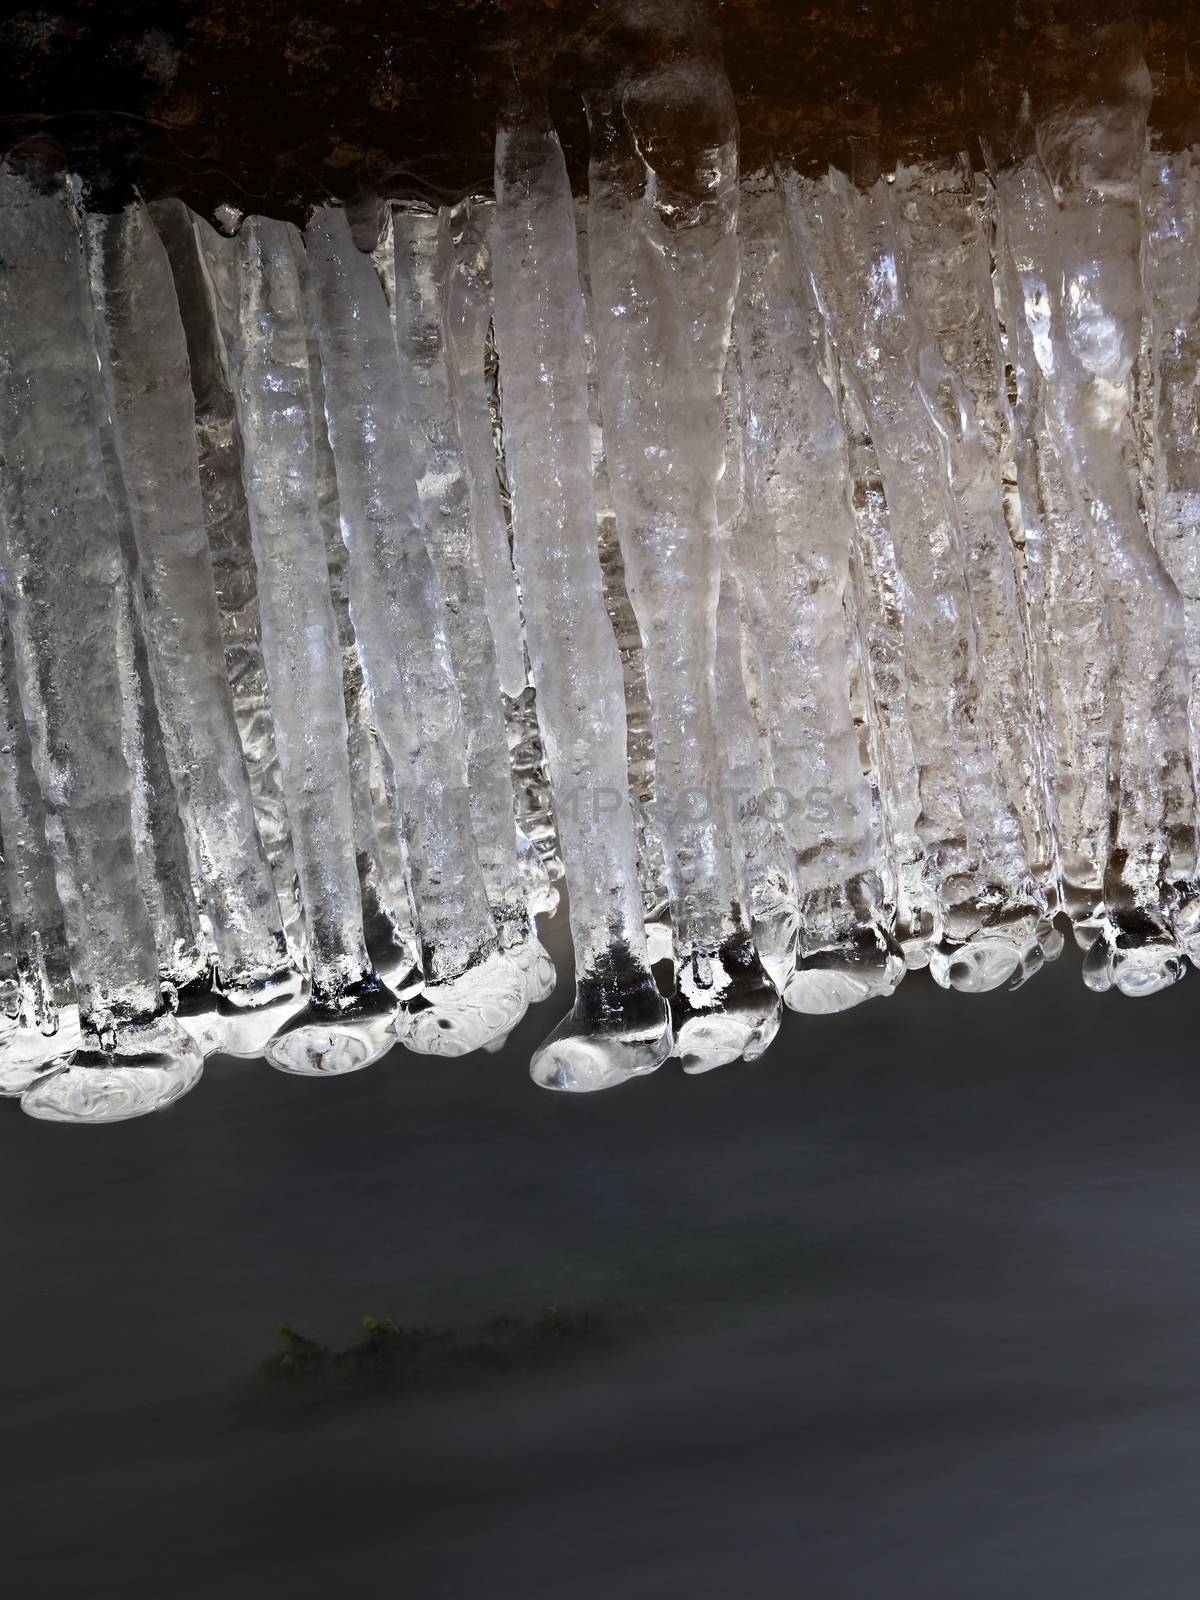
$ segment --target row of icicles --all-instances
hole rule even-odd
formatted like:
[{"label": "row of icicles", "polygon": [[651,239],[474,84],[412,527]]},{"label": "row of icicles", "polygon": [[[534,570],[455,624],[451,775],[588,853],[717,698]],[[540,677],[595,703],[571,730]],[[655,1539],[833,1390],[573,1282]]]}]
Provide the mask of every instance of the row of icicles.
[{"label": "row of icicles", "polygon": [[[575,1004],[533,1056],[532,1077],[549,1088],[603,1089],[678,1057],[688,1072],[762,1054],[787,1006],[827,1014],[891,992],[912,967],[966,993],[1022,982],[1061,950],[1060,912],[1083,950],[1087,984],[1145,995],[1176,981],[1200,951],[1196,787],[1200,674],[1200,160],[1147,151],[1144,67],[1113,83],[1103,110],[1047,119],[1029,161],[995,169],[901,167],[867,189],[786,169],[740,177],[729,85],[710,62],[677,63],[587,105],[593,146],[587,201],[572,197],[554,128],[528,111],[500,127],[494,196],[456,205],[322,207],[304,228],[223,211],[218,232],[176,200],[89,214],[70,179],[0,171],[0,476],[4,606],[0,626],[0,984],[7,1018],[0,1081],[36,1117],[108,1122],[171,1104],[218,1050],[311,1076],[355,1071],[400,1044],[429,1055],[498,1047],[555,977],[535,932],[565,874],[576,963]],[[665,998],[649,969],[666,958],[675,979]]]}]

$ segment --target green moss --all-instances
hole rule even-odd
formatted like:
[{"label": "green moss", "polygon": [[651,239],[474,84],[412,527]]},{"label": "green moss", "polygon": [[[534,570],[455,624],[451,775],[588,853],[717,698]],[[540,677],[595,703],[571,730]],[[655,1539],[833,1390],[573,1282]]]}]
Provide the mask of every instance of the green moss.
[{"label": "green moss", "polygon": [[280,1323],[278,1331],[284,1347],[262,1364],[265,1376],[308,1388],[415,1390],[537,1368],[603,1342],[607,1329],[596,1315],[549,1306],[530,1316],[502,1316],[464,1327],[433,1328],[403,1325],[391,1317],[364,1316],[358,1337],[341,1349],[330,1348]]}]

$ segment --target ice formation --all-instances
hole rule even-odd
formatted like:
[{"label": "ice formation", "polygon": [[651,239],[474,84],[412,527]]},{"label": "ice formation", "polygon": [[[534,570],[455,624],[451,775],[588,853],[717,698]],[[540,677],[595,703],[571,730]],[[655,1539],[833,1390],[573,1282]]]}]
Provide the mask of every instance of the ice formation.
[{"label": "ice formation", "polygon": [[494,192],[443,205],[365,198],[316,210],[303,231],[263,214],[210,226],[177,200],[103,207],[77,181],[14,157],[0,173],[0,1085],[42,1118],[108,1121],[167,1106],[197,1082],[204,1054],[222,1050],[311,1076],[356,1070],[395,1048],[442,1056],[498,1046],[554,985],[536,929],[565,888],[575,959],[574,999],[530,1054],[534,1081],[556,1090],[601,1090],[678,1060],[689,1073],[763,1054],[786,1008],[824,1014],[887,996],[912,968],[966,994],[1024,982],[1074,934],[1089,987],[1147,996],[1200,965],[1197,780],[1200,775],[1200,151],[1157,149],[1148,131],[1150,76],[1123,34],[1102,35],[1089,61],[1095,91],[1013,107],[980,156],[857,171],[739,170],[736,110],[710,39],[684,8],[638,6],[625,17],[620,67],[600,66],[586,100],[587,192],[575,195],[547,103],[524,83],[498,119]]}]

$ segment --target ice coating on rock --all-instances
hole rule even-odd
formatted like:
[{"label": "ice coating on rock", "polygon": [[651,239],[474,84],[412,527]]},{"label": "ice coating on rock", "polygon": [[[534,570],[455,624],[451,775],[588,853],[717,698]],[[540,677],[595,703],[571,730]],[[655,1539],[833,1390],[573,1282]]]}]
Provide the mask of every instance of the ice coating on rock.
[{"label": "ice coating on rock", "polygon": [[918,824],[938,899],[943,938],[931,961],[938,982],[970,992],[989,989],[1020,974],[1035,941],[1043,903],[1026,858],[1023,830],[1000,779],[983,718],[980,674],[957,515],[944,448],[916,381],[923,330],[911,310],[897,260],[891,187],[882,179],[865,195],[834,172],[830,209],[816,219],[824,237],[814,259],[821,273],[821,302],[848,365],[878,454],[901,587],[908,716],[920,799]]},{"label": "ice coating on rock", "polygon": [[518,589],[498,477],[486,359],[493,308],[491,246],[495,203],[490,197],[472,197],[460,202],[450,213],[448,221],[452,251],[447,267],[444,320],[451,395],[458,427],[469,494],[475,553],[482,580],[501,689],[515,699],[526,686],[527,674]]},{"label": "ice coating on rock", "polygon": [[558,138],[543,116],[523,111],[502,121],[496,139],[495,318],[502,373],[506,447],[513,501],[514,555],[525,601],[526,641],[538,692],[537,709],[566,867],[576,968],[576,998],[572,1010],[534,1055],[530,1072],[547,1088],[599,1089],[654,1069],[671,1053],[670,1017],[649,972],[636,863],[636,844],[627,783],[624,701],[620,660],[604,603],[597,550],[582,304],[572,198]]},{"label": "ice coating on rock", "polygon": [[868,781],[862,765],[850,691],[850,623],[845,607],[854,534],[845,452],[835,402],[819,371],[814,336],[816,319],[791,247],[785,209],[773,178],[765,175],[744,185],[741,216],[742,274],[735,316],[743,387],[746,505],[737,525],[736,551],[767,703],[775,784],[787,799],[780,825],[789,845],[799,913],[797,964],[783,995],[794,1009],[825,1014],[892,991],[904,970],[883,900]]},{"label": "ice coating on rock", "polygon": [[[670,901],[676,985],[673,1007],[677,1049],[686,1070],[698,1071],[762,1053],[778,1025],[780,1001],[755,952],[737,882],[730,797],[723,784],[713,676],[720,572],[715,488],[724,463],[725,430],[720,396],[737,275],[735,123],[724,77],[697,61],[670,68],[667,86],[655,74],[624,89],[620,112],[597,98],[590,101],[590,262],[601,398],[611,483],[629,593],[641,631],[654,737],[656,800]],[[667,144],[664,108],[697,124],[667,169],[644,166],[638,151]]]},{"label": "ice coating on rock", "polygon": [[507,740],[496,653],[474,532],[468,476],[455,406],[447,347],[445,298],[452,257],[449,212],[405,207],[393,213],[396,294],[395,326],[425,542],[434,566],[445,612],[446,639],[459,692],[466,743],[466,779],[475,845],[502,951],[517,950],[531,938],[529,913],[519,869]]},{"label": "ice coating on rock", "polygon": [[214,940],[218,985],[247,1004],[267,998],[290,977],[281,919],[269,868],[260,843],[228,685],[197,459],[195,413],[186,341],[167,255],[145,209],[136,205],[98,221],[93,282],[98,289],[116,437],[128,497],[138,562],[141,611],[165,748],[189,841],[192,873]]},{"label": "ice coating on rock", "polygon": [[105,1108],[91,1104],[91,1091],[99,1081],[120,1082],[125,1115],[155,1110],[192,1086],[201,1074],[201,1054],[167,1011],[158,980],[155,944],[137,876],[131,814],[131,785],[122,745],[116,603],[125,574],[101,438],[106,419],[82,241],[71,196],[60,182],[39,183],[0,168],[0,221],[6,241],[0,283],[0,449],[6,610],[12,632],[20,695],[27,719],[87,1047],[28,1090],[22,1104],[34,1115],[106,1120]]},{"label": "ice coating on rock", "polygon": [[[515,1024],[527,1004],[522,976],[502,956],[472,832],[463,718],[436,574],[425,543],[399,362],[387,304],[369,259],[354,247],[343,213],[327,207],[315,215],[307,229],[325,374],[326,412],[337,471],[343,535],[349,555],[351,608],[374,716],[395,780],[425,976],[428,1008],[409,1010],[401,1031],[410,1048],[465,1053]],[[487,1005],[473,1003],[475,985],[487,989]]]},{"label": "ice coating on rock", "polygon": [[389,1048],[394,1000],[373,971],[365,945],[355,849],[340,644],[333,612],[319,507],[308,347],[296,253],[300,245],[294,228],[263,218],[252,218],[242,227],[236,346],[239,411],[245,448],[244,475],[257,578],[263,655],[268,675],[278,754],[303,902],[312,993],[309,1004],[274,1037],[266,1057],[283,1071],[322,1075],[364,1067]]}]

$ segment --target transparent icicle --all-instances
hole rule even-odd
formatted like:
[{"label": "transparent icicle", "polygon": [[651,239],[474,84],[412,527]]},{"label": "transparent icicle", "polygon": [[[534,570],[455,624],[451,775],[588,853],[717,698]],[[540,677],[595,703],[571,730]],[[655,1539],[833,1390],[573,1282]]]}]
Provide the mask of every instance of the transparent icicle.
[{"label": "transparent icicle", "polygon": [[735,316],[744,392],[746,509],[739,523],[736,550],[767,702],[775,783],[787,800],[780,826],[788,840],[799,908],[798,959],[783,996],[792,1008],[822,1015],[892,991],[905,970],[883,897],[869,781],[863,768],[850,697],[851,626],[845,605],[854,535],[844,441],[835,402],[819,370],[814,334],[815,315],[795,260],[782,199],[773,179],[765,175],[743,185],[741,221],[742,274]]},{"label": "transparent icicle", "polygon": [[496,143],[495,318],[501,365],[506,448],[513,503],[514,554],[525,603],[526,640],[537,689],[537,709],[563,849],[576,968],[574,1007],[532,1057],[531,1075],[548,1088],[598,1090],[655,1068],[672,1052],[670,1016],[649,971],[636,861],[636,839],[628,791],[623,683],[619,655],[604,605],[597,548],[583,318],[573,203],[560,144],[543,111],[503,118]]},{"label": "transparent icicle", "polygon": [[5,615],[0,610],[0,834],[3,838],[5,904],[14,962],[15,996],[5,994],[4,1023],[18,1023],[0,1039],[0,1095],[20,1095],[44,1068],[45,1063],[79,1045],[79,1017],[72,986],[63,920],[45,829],[45,811],[33,766],[29,737],[19,695],[11,632]]},{"label": "transparent icicle", "polygon": [[781,996],[796,967],[798,914],[795,883],[788,861],[788,847],[778,824],[780,795],[775,784],[762,684],[746,621],[746,606],[740,584],[736,551],[742,522],[747,514],[744,403],[741,360],[734,328],[726,362],[722,400],[725,426],[725,458],[716,498],[722,553],[722,575],[718,607],[715,685],[725,778],[733,808],[742,897],[751,918],[751,932],[761,960]]},{"label": "transparent icicle", "polygon": [[[122,579],[115,592],[115,629],[118,657],[124,755],[131,779],[131,813],[138,874],[158,953],[159,974],[173,1007],[181,994],[191,999],[209,990],[210,962],[192,886],[191,870],[176,791],[169,769],[151,671],[140,598],[139,561],[133,529],[133,515],[111,415],[112,397],[104,380],[106,410],[100,431],[108,499],[114,514],[122,560]],[[92,336],[104,371],[105,339],[94,308],[97,299],[95,217],[84,222],[93,300]]]},{"label": "transparent icicle", "polygon": [[[1107,856],[1110,652],[1105,600],[1084,527],[1070,502],[1066,474],[1047,417],[1046,380],[1036,351],[1045,346],[1050,289],[1045,273],[1046,208],[1054,200],[1036,167],[1028,164],[998,173],[999,213],[997,260],[1008,360],[1015,378],[1015,454],[1023,525],[1026,585],[1045,744],[1047,783],[1057,853],[1059,890],[1078,943],[1087,950],[1096,942],[1102,916],[1104,863]],[[1107,957],[1101,947],[1099,981],[1108,985]]]},{"label": "transparent icicle", "polygon": [[[1003,362],[991,277],[992,253],[976,198],[977,184],[965,156],[952,169],[898,168],[894,178],[895,211],[904,277],[916,318],[925,332],[918,361],[918,380],[928,408],[944,435],[958,517],[979,668],[983,711],[1004,790],[1022,825],[1027,860],[1046,902],[1046,923],[1056,914],[1058,894],[1035,697],[1032,654],[1022,570],[1005,515],[1004,465],[1012,457],[1011,420],[1003,387]],[[1044,941],[1054,951],[1058,941],[1047,926]]]},{"label": "transparent icicle", "polygon": [[168,254],[186,338],[195,413],[199,475],[232,702],[262,845],[269,861],[290,950],[295,961],[303,958],[303,932],[293,851],[275,741],[261,641],[257,585],[242,470],[243,441],[236,408],[232,353],[237,311],[237,240],[221,236],[177,200],[156,201],[150,211]]},{"label": "transparent icicle", "polygon": [[722,738],[724,781],[734,804],[742,899],[751,916],[751,928],[762,963],[781,994],[795,971],[798,918],[787,847],[770,807],[776,791],[769,753],[747,691],[747,650],[740,595],[731,560],[724,561],[718,609],[715,686]]},{"label": "transparent icicle", "polygon": [[1187,717],[1188,688],[1183,603],[1148,534],[1135,491],[1132,376],[1140,345],[1143,310],[1140,185],[1151,83],[1143,61],[1108,62],[1103,110],[1081,102],[1047,113],[1035,129],[1039,166],[1029,181],[1046,189],[1020,217],[1039,224],[1029,254],[1039,264],[1049,291],[1045,302],[1026,306],[1044,379],[1049,425],[1065,475],[1072,510],[1100,581],[1110,642],[1108,798],[1109,832],[1103,879],[1104,928],[1088,955],[1087,974],[1097,988],[1109,980],[1128,995],[1154,992],[1184,974],[1180,944],[1192,943],[1200,916],[1196,886],[1196,808]]},{"label": "transparent icicle", "polygon": [[[1200,154],[1195,147],[1178,153],[1156,153],[1147,157],[1143,167],[1144,265],[1148,306],[1150,428],[1152,444],[1148,496],[1155,546],[1182,599],[1185,653],[1189,676],[1189,723],[1193,784],[1200,783],[1200,430],[1195,399],[1200,375]],[[1200,944],[1189,916],[1175,915],[1175,932],[1194,965],[1200,961]]]},{"label": "transparent icicle", "polygon": [[524,972],[501,951],[472,832],[463,715],[442,614],[442,596],[424,539],[399,362],[386,300],[369,258],[355,249],[342,211],[325,207],[309,222],[307,236],[318,310],[328,426],[336,464],[343,534],[349,554],[351,608],[374,716],[396,786],[426,984],[425,1004],[412,1007],[403,1020],[403,1038],[412,1049],[443,1054],[463,1054],[507,1033],[528,1005]]},{"label": "transparent icicle", "polygon": [[671,961],[673,952],[663,850],[655,809],[654,754],[649,697],[639,627],[626,584],[624,564],[611,491],[602,422],[590,277],[587,199],[575,199],[576,224],[584,314],[594,491],[598,524],[598,542],[605,602],[620,654],[625,687],[629,791],[637,830],[639,873],[651,962]]},{"label": "transparent icicle", "polygon": [[394,1040],[395,998],[374,972],[366,949],[353,832],[353,814],[339,640],[333,613],[318,499],[309,357],[296,253],[301,244],[293,227],[256,216],[242,225],[236,351],[246,494],[255,559],[263,654],[269,681],[275,736],[304,908],[311,992],[307,1006],[279,1030],[267,1049],[267,1060],[284,1071],[324,1075],[355,1070],[380,1057]]},{"label": "transparent icicle", "polygon": [[[676,987],[673,1005],[677,1052],[688,1072],[762,1054],[779,1025],[780,1001],[753,945],[737,882],[731,799],[723,782],[714,679],[720,562],[715,489],[724,463],[723,371],[737,277],[736,214],[737,186],[736,125],[724,76],[700,61],[686,61],[625,87],[619,113],[595,96],[588,103],[592,155],[589,175],[591,276],[605,441],[628,588],[641,631],[654,737],[656,802],[670,899]],[[639,151],[672,150],[661,170],[645,165]]]},{"label": "transparent icicle", "polygon": [[526,687],[527,671],[517,582],[512,560],[508,527],[500,492],[486,362],[488,335],[493,313],[491,248],[495,202],[488,197],[467,198],[450,211],[449,226],[452,250],[445,290],[445,324],[452,399],[459,432],[468,488],[476,557],[482,579],[501,689],[512,699]]},{"label": "transparent icicle", "polygon": [[[374,788],[380,780],[379,755],[374,745],[369,698],[351,613],[348,553],[342,535],[336,468],[326,421],[324,378],[318,331],[319,316],[308,258],[298,237],[294,239],[313,396],[313,436],[318,504],[330,584],[330,594],[339,637],[352,801],[354,845],[363,910],[364,935],[374,968],[397,996],[411,997],[424,981],[405,874],[388,867],[376,817]],[[371,204],[363,206],[364,234],[371,234]]]},{"label": "transparent icicle", "polygon": [[503,699],[518,835],[518,850],[527,899],[534,916],[551,916],[560,901],[556,884],[563,871],[535,709],[536,692],[529,682],[519,587],[513,563],[494,332],[491,243],[495,204],[491,197],[472,197],[461,202],[449,213],[453,251],[446,288],[445,322],[452,395],[467,475],[476,558],[483,580]]},{"label": "transparent icicle", "polygon": [[526,973],[532,1002],[547,998],[554,985],[553,966],[532,929],[518,855],[507,738],[496,651],[474,531],[469,478],[454,404],[446,331],[446,288],[453,258],[448,210],[405,208],[393,213],[396,294],[395,325],[425,542],[435,570],[443,602],[446,636],[460,697],[466,742],[469,806],[477,853],[501,947]]},{"label": "transparent icicle", "polygon": [[854,606],[867,679],[864,709],[870,717],[878,765],[876,774],[882,807],[881,842],[890,853],[896,900],[895,931],[909,969],[925,968],[941,933],[936,897],[925,870],[925,850],[917,827],[920,803],[907,700],[901,581],[877,452],[859,398],[851,359],[829,336],[833,318],[821,292],[830,279],[832,240],[827,212],[833,198],[827,183],[802,178],[786,168],[778,176],[786,199],[792,237],[826,329],[821,363],[831,392],[836,396],[845,434],[855,532],[853,558]]},{"label": "transparent icicle", "polygon": [[5,589],[22,705],[27,716],[84,1034],[84,1046],[30,1086],[21,1103],[30,1114],[50,1120],[113,1121],[162,1108],[193,1087],[201,1072],[201,1052],[171,1015],[158,981],[157,954],[137,874],[131,816],[131,778],[123,755],[121,691],[116,635],[118,595],[125,575],[101,440],[107,420],[81,234],[72,198],[61,181],[31,181],[9,169],[0,170],[0,218],[5,244],[0,280],[0,423]]},{"label": "transparent icicle", "polygon": [[[217,989],[227,1004],[214,1003],[210,1043],[240,1053],[263,1044],[280,1019],[278,1008],[299,992],[299,975],[290,967],[275,890],[259,838],[229,690],[199,476],[194,407],[185,337],[168,258],[145,208],[136,205],[94,221],[93,286],[97,292],[117,447],[124,475],[137,557],[140,609],[164,745],[189,844],[191,868],[215,947]],[[241,1015],[265,1005],[273,1019]],[[206,1023],[200,1014],[185,1021],[192,1031]]]},{"label": "transparent icicle", "polygon": [[978,993],[1022,974],[1035,955],[1044,902],[1026,859],[1023,830],[1000,780],[985,726],[970,601],[945,451],[915,380],[922,331],[907,302],[897,263],[890,185],[882,181],[862,195],[841,175],[833,172],[811,219],[814,243],[806,252],[819,276],[821,299],[878,454],[900,584],[908,716],[920,801],[918,823],[940,915],[943,936],[930,961],[934,977],[943,985]]}]

